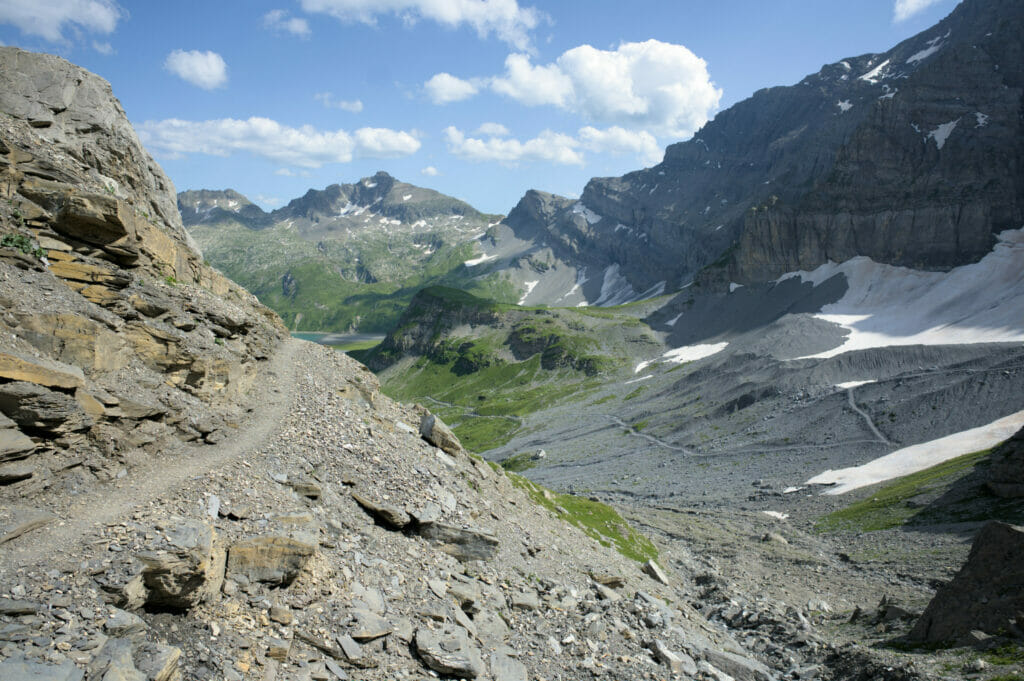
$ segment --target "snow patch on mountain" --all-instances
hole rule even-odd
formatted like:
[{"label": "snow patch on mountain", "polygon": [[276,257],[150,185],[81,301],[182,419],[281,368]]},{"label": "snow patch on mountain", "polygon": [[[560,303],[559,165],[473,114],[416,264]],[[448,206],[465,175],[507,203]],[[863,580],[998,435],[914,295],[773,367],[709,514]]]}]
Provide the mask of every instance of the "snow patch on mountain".
[{"label": "snow patch on mountain", "polygon": [[687,362],[696,361],[718,353],[725,349],[729,344],[728,342],[721,342],[712,344],[699,344],[677,348],[664,353],[665,360],[671,363],[681,364]]},{"label": "snow patch on mountain", "polygon": [[875,379],[869,379],[867,380],[861,380],[851,381],[835,384],[835,387],[843,390],[855,388],[860,386],[875,383],[878,381]]},{"label": "snow patch on mountain", "polygon": [[518,301],[518,305],[523,305],[527,299],[539,282],[539,280],[533,280],[524,282],[525,289],[526,289],[524,293]]},{"label": "snow patch on mountain", "polygon": [[931,131],[926,136],[926,141],[930,138],[935,140],[938,149],[942,149],[945,143],[955,128],[960,119],[957,119],[940,125]]},{"label": "snow patch on mountain", "polygon": [[468,267],[472,267],[497,258],[497,255],[484,255],[470,260],[464,261],[464,265]]},{"label": "snow patch on mountain", "polygon": [[992,252],[976,263],[955,268],[947,272],[926,272],[876,263],[867,257],[856,257],[841,264],[829,263],[811,271],[787,274],[779,280],[797,277],[816,286],[838,274],[846,276],[848,290],[839,301],[825,306],[814,317],[840,325],[851,333],[840,347],[808,357],[825,358],[856,350],[891,346],[965,344],[999,342],[1024,342],[1024,229],[1002,231]]},{"label": "snow patch on mountain", "polygon": [[887,59],[868,72],[859,77],[859,79],[872,84],[877,84],[886,77],[886,70],[890,62],[891,61]]},{"label": "snow patch on mountain", "polygon": [[579,214],[583,216],[589,224],[595,224],[601,220],[602,217],[586,206],[581,201],[574,204],[571,210],[572,214]]},{"label": "snow patch on mountain", "polygon": [[947,32],[944,36],[937,37],[927,42],[928,47],[910,56],[905,63],[909,64],[913,64],[921,61],[936,53],[943,47],[945,38],[948,38],[951,32]]},{"label": "snow patch on mountain", "polygon": [[927,442],[900,449],[862,465],[838,470],[828,470],[808,480],[805,485],[834,485],[823,493],[827,495],[838,495],[863,487],[917,472],[965,454],[990,448],[1010,437],[1024,425],[1024,411],[1020,411],[988,424]]}]

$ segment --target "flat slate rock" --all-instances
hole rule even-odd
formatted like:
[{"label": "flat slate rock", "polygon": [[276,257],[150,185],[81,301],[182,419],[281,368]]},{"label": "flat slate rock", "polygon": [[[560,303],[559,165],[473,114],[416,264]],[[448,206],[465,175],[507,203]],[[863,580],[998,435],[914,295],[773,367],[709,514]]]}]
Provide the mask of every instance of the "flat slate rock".
[{"label": "flat slate rock", "polygon": [[528,677],[525,665],[517,660],[497,651],[492,653],[489,660],[490,664],[491,674],[495,681],[527,681]]},{"label": "flat slate rock", "polygon": [[53,665],[35,661],[30,661],[20,657],[13,657],[0,662],[0,678],[4,681],[82,681],[85,673],[68,660],[58,665]]},{"label": "flat slate rock", "polygon": [[471,679],[476,678],[483,673],[484,667],[480,652],[470,641],[467,632],[460,627],[452,627],[440,632],[425,628],[418,629],[415,636],[416,649],[421,658],[429,668],[443,675]]},{"label": "flat slate rock", "polygon": [[3,544],[31,531],[42,527],[51,522],[57,520],[57,516],[50,512],[45,510],[29,508],[9,508],[0,510],[0,544]]},{"label": "flat slate rock", "polygon": [[352,492],[351,496],[368,514],[385,526],[397,530],[402,529],[409,525],[412,520],[409,514],[396,506],[377,502],[364,495],[357,492]]},{"label": "flat slate rock", "polygon": [[483,531],[442,523],[433,523],[420,528],[419,534],[425,538],[439,545],[442,550],[461,561],[478,560],[489,560],[497,551],[500,542],[495,536]]}]

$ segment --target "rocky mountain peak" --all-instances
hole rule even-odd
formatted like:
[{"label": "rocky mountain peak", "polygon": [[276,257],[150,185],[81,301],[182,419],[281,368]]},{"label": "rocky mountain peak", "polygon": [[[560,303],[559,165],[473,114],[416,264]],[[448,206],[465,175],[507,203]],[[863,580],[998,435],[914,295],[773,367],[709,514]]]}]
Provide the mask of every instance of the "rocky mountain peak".
[{"label": "rocky mountain peak", "polygon": [[178,208],[184,224],[188,226],[203,223],[215,222],[229,215],[253,228],[258,228],[267,225],[267,215],[260,207],[253,203],[246,197],[233,189],[221,190],[208,190],[204,189],[180,192],[177,197]]},{"label": "rocky mountain peak", "polygon": [[[1024,55],[1024,12],[1019,2],[966,0],[945,20],[884,52],[847,58],[827,65],[793,85],[767,88],[719,113],[690,139],[669,146],[661,164],[613,178],[595,178],[586,185],[578,204],[566,203],[553,210],[535,194],[526,196],[505,221],[516,238],[539,239],[553,250],[555,259],[593,283],[595,272],[614,273],[616,282],[625,282],[635,299],[648,291],[675,290],[697,279],[716,286],[769,281],[790,272],[863,255],[882,263],[929,269],[944,269],[977,261],[992,249],[996,233],[1024,225],[1024,147],[1020,116]],[[600,286],[586,297],[598,301]],[[494,253],[511,251],[497,244]],[[552,287],[556,300],[564,292]],[[524,272],[523,281],[537,278]]]}]

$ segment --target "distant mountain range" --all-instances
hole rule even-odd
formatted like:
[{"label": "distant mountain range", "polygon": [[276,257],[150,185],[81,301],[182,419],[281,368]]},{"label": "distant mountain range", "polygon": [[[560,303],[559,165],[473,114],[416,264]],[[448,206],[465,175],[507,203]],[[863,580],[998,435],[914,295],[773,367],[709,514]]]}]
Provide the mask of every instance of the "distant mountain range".
[{"label": "distant mountain range", "polygon": [[1024,31],[1020,3],[1013,0],[962,2],[947,19],[884,53],[855,56],[826,66],[792,86],[766,89],[720,113],[690,140],[669,146],[661,164],[616,178],[594,178],[577,201],[531,189],[503,220],[481,214],[458,200],[378,174],[353,185],[331,185],[267,215],[235,192],[185,192],[179,196],[183,218],[213,263],[246,285],[293,324],[305,329],[388,329],[416,287],[440,282],[504,302],[550,306],[613,305],[678,291],[694,282],[722,292],[732,285],[772,281],[783,274],[863,255],[885,264],[940,271],[978,261],[994,247],[997,232],[1024,226],[1024,125],[1020,116],[1024,61],[1020,36]]},{"label": "distant mountain range", "polygon": [[384,331],[391,327],[416,291],[435,282],[455,285],[485,296],[514,302],[517,293],[497,274],[479,279],[462,263],[475,257],[473,242],[502,217],[482,214],[464,202],[431,190],[404,183],[382,172],[353,184],[332,185],[322,190],[313,190],[268,214],[236,191],[185,191],[177,196],[184,223],[201,247],[207,259],[278,312],[290,327],[301,330]]},{"label": "distant mountain range", "polygon": [[576,201],[531,190],[483,245],[490,270],[511,270],[513,281],[530,290],[525,303],[610,304],[677,290],[695,280],[724,287],[772,280],[785,273],[862,255],[883,263],[926,269],[944,269],[977,261],[992,249],[997,232],[1024,226],[1024,129],[1020,112],[1024,70],[1022,5],[1016,0],[962,2],[946,20],[883,53],[848,58],[826,66],[792,86],[767,88],[720,113],[690,140],[669,146],[661,164],[616,178],[594,178]]}]

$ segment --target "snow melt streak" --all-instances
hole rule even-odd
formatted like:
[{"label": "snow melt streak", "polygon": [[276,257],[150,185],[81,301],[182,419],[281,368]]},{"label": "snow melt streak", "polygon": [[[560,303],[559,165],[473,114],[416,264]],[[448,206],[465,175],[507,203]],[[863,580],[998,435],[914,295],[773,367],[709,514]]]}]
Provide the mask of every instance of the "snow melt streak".
[{"label": "snow melt streak", "polygon": [[860,466],[833,471],[829,470],[809,480],[804,484],[836,485],[823,493],[829,495],[838,495],[863,487],[917,472],[965,454],[990,448],[1010,437],[1024,425],[1024,411],[1020,411],[984,426],[960,432],[938,439],[898,450]]}]

